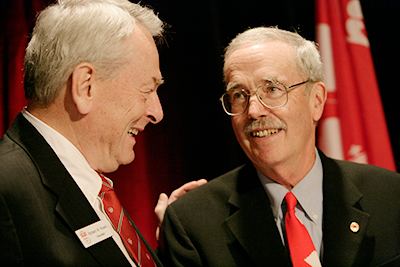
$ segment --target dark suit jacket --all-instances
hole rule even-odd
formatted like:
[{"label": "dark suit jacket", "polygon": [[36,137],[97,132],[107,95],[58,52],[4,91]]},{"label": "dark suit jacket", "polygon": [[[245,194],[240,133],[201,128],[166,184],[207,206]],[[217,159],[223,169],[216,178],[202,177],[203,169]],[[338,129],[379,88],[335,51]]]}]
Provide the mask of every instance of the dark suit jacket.
[{"label": "dark suit jacket", "polygon": [[[248,163],[186,194],[167,208],[164,224],[164,243],[163,254],[165,266],[230,266],[276,266],[283,267],[291,265],[287,251],[283,245],[275,222],[268,197],[251,163]],[[346,266],[400,266],[400,174],[372,166],[333,160],[320,153],[323,166],[323,242],[322,265],[335,267]],[[351,222],[357,222],[361,228],[355,233],[350,230]]]},{"label": "dark suit jacket", "polygon": [[[40,134],[36,130],[20,113],[10,128],[0,140],[0,265],[5,266],[124,266],[131,266],[111,237],[86,249],[84,247],[76,236],[75,231],[99,220],[97,215],[79,188],[51,148]],[[144,241],[156,262],[161,265],[157,257],[145,241]]]}]

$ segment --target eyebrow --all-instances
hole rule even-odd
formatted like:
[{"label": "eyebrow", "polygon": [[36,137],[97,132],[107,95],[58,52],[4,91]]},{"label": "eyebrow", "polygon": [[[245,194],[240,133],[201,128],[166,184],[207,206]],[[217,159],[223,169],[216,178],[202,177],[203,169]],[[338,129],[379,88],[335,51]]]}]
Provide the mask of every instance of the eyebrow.
[{"label": "eyebrow", "polygon": [[161,85],[165,83],[163,82],[165,82],[163,78],[159,79],[157,78],[153,78],[153,80],[156,85],[156,86],[160,86]]},{"label": "eyebrow", "polygon": [[[227,83],[226,91],[233,90],[243,86],[241,83],[237,82]],[[261,80],[262,82],[269,83],[281,83],[275,78],[267,77],[263,77]]]},{"label": "eyebrow", "polygon": [[241,86],[242,86],[242,84],[237,82],[232,82],[234,83],[228,83],[226,89],[226,91],[232,90],[237,88]]},{"label": "eyebrow", "polygon": [[276,78],[268,77],[264,77],[261,79],[263,82],[270,83],[280,83]]}]

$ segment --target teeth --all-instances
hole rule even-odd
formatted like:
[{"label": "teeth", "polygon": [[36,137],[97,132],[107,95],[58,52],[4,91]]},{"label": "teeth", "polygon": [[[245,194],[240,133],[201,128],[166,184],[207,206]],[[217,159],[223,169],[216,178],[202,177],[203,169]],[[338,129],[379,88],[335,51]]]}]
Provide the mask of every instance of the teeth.
[{"label": "teeth", "polygon": [[276,133],[280,131],[279,129],[267,129],[269,130],[256,131],[251,133],[252,136],[255,137],[264,137],[269,136]]},{"label": "teeth", "polygon": [[139,132],[139,130],[135,129],[130,129],[128,132],[128,134],[132,136],[136,136]]}]

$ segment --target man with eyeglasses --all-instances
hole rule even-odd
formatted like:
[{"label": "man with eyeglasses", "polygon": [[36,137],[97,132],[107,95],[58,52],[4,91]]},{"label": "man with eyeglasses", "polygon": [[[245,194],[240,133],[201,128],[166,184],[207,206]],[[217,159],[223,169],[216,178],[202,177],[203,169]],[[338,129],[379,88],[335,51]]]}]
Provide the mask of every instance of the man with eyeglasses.
[{"label": "man with eyeglasses", "polygon": [[239,143],[249,159],[248,163],[229,172],[186,194],[170,205],[165,213],[163,259],[167,266],[358,266],[400,266],[400,174],[380,168],[330,159],[315,147],[315,133],[318,121],[321,117],[327,96],[320,56],[315,44],[294,33],[274,28],[261,27],[248,30],[234,38],[226,49],[224,70],[227,89],[220,100],[226,113],[231,116],[232,126]]}]

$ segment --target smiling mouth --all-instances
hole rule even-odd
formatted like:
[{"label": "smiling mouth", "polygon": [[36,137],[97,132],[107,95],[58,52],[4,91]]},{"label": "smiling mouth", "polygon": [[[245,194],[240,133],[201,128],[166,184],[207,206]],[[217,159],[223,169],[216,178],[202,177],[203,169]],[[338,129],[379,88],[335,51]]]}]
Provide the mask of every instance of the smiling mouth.
[{"label": "smiling mouth", "polygon": [[138,129],[131,129],[128,131],[128,135],[133,136],[131,137],[136,137],[134,136],[138,135],[139,131]]},{"label": "smiling mouth", "polygon": [[265,130],[255,131],[251,132],[251,136],[256,137],[267,137],[277,133],[282,130],[280,129],[269,129]]}]

